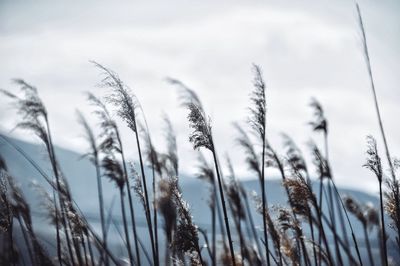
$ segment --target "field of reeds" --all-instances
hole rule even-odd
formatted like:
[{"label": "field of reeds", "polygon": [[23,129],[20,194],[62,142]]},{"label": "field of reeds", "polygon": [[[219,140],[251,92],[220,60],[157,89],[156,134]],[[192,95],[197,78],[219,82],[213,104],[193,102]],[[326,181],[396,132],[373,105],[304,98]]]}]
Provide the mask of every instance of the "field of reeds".
[{"label": "field of reeds", "polygon": [[[70,186],[69,177],[62,171],[62,163],[57,154],[45,105],[40,98],[38,89],[22,79],[14,80],[18,91],[1,90],[1,102],[11,102],[18,116],[15,126],[37,136],[46,151],[47,169],[38,164],[35,159],[6,135],[0,134],[1,143],[10,147],[32,166],[44,182],[31,184],[31,191],[40,198],[40,211],[47,216],[47,229],[50,233],[44,237],[36,232],[33,213],[37,213],[9,169],[7,159],[2,157],[0,148],[0,265],[245,265],[392,265],[400,254],[400,189],[396,171],[400,163],[391,156],[383,125],[368,51],[367,40],[360,12],[357,5],[363,46],[377,120],[384,146],[378,147],[374,136],[366,137],[366,158],[364,167],[370,170],[379,191],[378,205],[374,206],[340,193],[331,170],[329,158],[329,134],[328,120],[320,103],[315,98],[309,102],[315,116],[307,120],[315,135],[324,144],[321,148],[313,141],[308,146],[314,165],[307,165],[302,152],[289,136],[283,136],[285,153],[278,153],[268,138],[266,86],[261,67],[253,65],[253,90],[250,94],[248,120],[234,124],[237,150],[245,155],[245,163],[258,183],[258,191],[249,191],[235,175],[235,166],[226,155],[222,161],[213,137],[213,125],[196,92],[177,79],[167,79],[170,85],[177,88],[182,106],[187,112],[187,121],[191,131],[189,140],[198,154],[197,177],[209,187],[206,212],[207,228],[197,225],[190,206],[185,199],[181,186],[180,162],[172,119],[164,117],[166,152],[161,153],[153,144],[144,113],[134,93],[113,70],[97,62],[90,62],[103,75],[99,85],[109,93],[103,98],[88,92],[87,99],[93,111],[90,117],[78,112],[78,119],[87,142],[88,151],[82,156],[90,161],[96,174],[96,186],[85,188],[95,191],[99,227],[95,226],[80,208],[73,195],[74,187]],[[286,202],[284,206],[270,205],[266,169],[272,168],[278,169]],[[135,147],[124,146],[120,132],[122,126],[129,128]],[[118,196],[112,204],[105,202],[105,191],[113,190]],[[137,161],[127,161],[126,150],[137,150]],[[113,207],[121,214],[120,224],[113,219]],[[93,129],[87,121],[95,121],[97,126]],[[118,124],[114,117],[119,117],[125,124]],[[362,234],[356,234],[355,228],[361,228]],[[222,172],[223,164],[229,172]]]}]

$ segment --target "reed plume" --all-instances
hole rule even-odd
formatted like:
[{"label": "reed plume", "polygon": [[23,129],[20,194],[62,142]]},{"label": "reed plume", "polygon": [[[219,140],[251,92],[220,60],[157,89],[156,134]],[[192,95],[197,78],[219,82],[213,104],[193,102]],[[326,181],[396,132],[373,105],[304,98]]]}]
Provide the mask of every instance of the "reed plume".
[{"label": "reed plume", "polygon": [[[30,131],[40,139],[45,145],[56,181],[56,186],[53,194],[55,209],[60,208],[61,212],[60,211],[61,216],[55,218],[60,219],[63,227],[67,242],[68,249],[71,260],[73,260],[73,253],[68,226],[66,218],[66,213],[65,200],[69,196],[65,193],[69,193],[67,183],[63,178],[57,161],[51,136],[47,110],[38,93],[38,90],[33,86],[21,79],[14,79],[14,82],[19,85],[22,97],[4,90],[0,90],[1,93],[12,99],[19,115],[23,118],[21,122],[17,123],[16,127]],[[61,264],[62,256],[61,257],[60,236],[58,221],[56,224],[57,252],[60,265]],[[55,189],[58,193],[59,206],[57,206],[56,200],[56,193]],[[65,189],[61,188],[63,184]],[[55,215],[58,215],[57,210]]]},{"label": "reed plume", "polygon": [[363,166],[373,172],[376,177],[378,181],[379,186],[380,208],[380,215],[381,245],[383,257],[382,258],[382,262],[384,265],[388,265],[387,256],[386,232],[386,227],[384,213],[384,201],[383,196],[384,198],[382,183],[383,185],[383,172],[382,168],[381,159],[378,152],[376,140],[371,136],[367,136],[367,157],[366,162]]},{"label": "reed plume", "polygon": [[[104,77],[99,85],[110,89],[110,93],[106,97],[107,102],[117,108],[117,115],[121,117],[128,127],[134,133],[139,157],[145,200],[145,212],[148,229],[152,247],[152,251],[154,263],[157,265],[159,264],[158,257],[156,253],[156,246],[150,212],[150,205],[145,174],[144,168],[144,164],[142,156],[137,121],[137,108],[139,107],[139,103],[135,95],[131,91],[129,87],[125,85],[116,72],[113,71],[96,62],[92,61],[95,66],[101,70]],[[128,186],[127,186],[129,205],[132,215],[133,211],[133,206],[129,183],[129,178],[127,181]]]},{"label": "reed plume", "polygon": [[224,193],[224,186],[220,171],[211,130],[211,126],[210,119],[206,116],[199,98],[195,92],[184,85],[184,84],[177,80],[169,79],[169,83],[179,86],[181,90],[181,95],[182,105],[187,108],[189,112],[188,116],[189,126],[192,130],[189,136],[189,140],[192,144],[194,149],[204,148],[212,152],[214,161],[215,171],[217,175],[220,199],[223,210],[224,220],[228,238],[230,252],[233,266],[235,263],[235,257],[227,210]]},{"label": "reed plume", "polygon": [[[254,201],[256,204],[256,208],[257,212],[261,214],[266,221],[269,234],[270,234],[273,245],[275,248],[275,252],[278,257],[279,261],[280,262],[275,262],[279,265],[283,265],[283,259],[281,251],[281,238],[280,233],[276,228],[275,224],[272,219],[268,210],[264,212],[263,208],[262,199],[258,196],[256,192],[253,192],[253,197]],[[269,257],[273,254],[269,253],[268,255]]]},{"label": "reed plume", "polygon": [[202,265],[203,261],[199,244],[198,229],[197,225],[193,221],[189,206],[187,202],[183,200],[182,195],[179,189],[178,184],[178,180],[175,178],[171,178],[169,182],[170,182],[171,189],[174,200],[177,207],[178,219],[178,224],[174,236],[173,245],[176,250],[185,254],[189,255],[191,262],[195,265]]},{"label": "reed plume", "polygon": [[253,83],[254,89],[251,94],[250,101],[252,105],[249,109],[250,115],[248,118],[248,122],[253,130],[254,134],[255,134],[260,145],[262,145],[261,162],[261,166],[260,170],[261,174],[259,179],[261,188],[262,205],[264,237],[265,241],[265,254],[267,262],[267,265],[270,265],[269,250],[269,245],[267,229],[267,219],[268,208],[267,197],[265,187],[265,167],[266,145],[266,110],[267,112],[266,103],[266,85],[262,76],[261,69],[260,67],[254,64],[253,67],[254,76]]},{"label": "reed plume", "polygon": [[[373,217],[377,218],[377,214],[374,215],[375,211],[375,210],[367,205],[363,206],[358,202],[350,196],[346,196],[345,198],[344,196],[344,203],[347,210],[356,217],[358,221],[362,224],[364,233],[365,242],[367,246],[368,256],[371,265],[374,265],[374,260],[372,254],[369,238],[368,233],[368,228],[371,229],[373,228],[377,221]],[[379,225],[379,221],[378,219],[378,223]]]},{"label": "reed plume", "polygon": [[175,176],[175,177],[179,176],[179,162],[177,150],[177,143],[176,134],[173,127],[171,122],[168,116],[166,115],[165,114],[163,118],[165,126],[164,127],[165,137],[167,145],[167,151],[162,157],[163,165],[168,176],[171,177]]},{"label": "reed plume", "polygon": [[[384,128],[380,109],[374,80],[371,63],[369,52],[368,45],[364,23],[362,17],[360,8],[357,2],[356,6],[358,17],[358,21],[361,32],[362,49],[364,57],[366,64],[371,89],[376,113],[379,127],[385,150],[385,153],[390,172],[391,178],[391,182],[394,184],[399,181],[396,180],[395,167],[392,160],[390,153],[387,139]],[[396,211],[395,213],[397,216],[395,220],[396,222],[396,227],[400,229],[400,191],[397,186],[394,186],[395,192],[393,195],[394,196]],[[387,253],[386,248],[386,242],[385,245],[385,259],[384,261],[385,265],[388,265]],[[398,234],[397,239],[400,239],[400,230],[398,230]],[[384,224],[381,226],[384,227]]]},{"label": "reed plume", "polygon": [[[126,168],[122,145],[118,128],[116,123],[112,118],[107,108],[103,102],[93,94],[88,93],[88,102],[96,108],[94,112],[98,117],[100,122],[99,123],[101,131],[99,137],[101,141],[98,146],[98,150],[101,156],[100,166],[102,167],[104,176],[108,178],[117,185],[120,195],[120,199],[121,211],[123,218],[126,246],[130,262],[132,265],[134,260],[133,257],[128,230],[124,199],[124,188],[126,185],[129,192],[130,188],[127,183],[128,175]],[[132,224],[134,224],[134,213],[132,207],[131,214]],[[119,162],[117,155],[122,160],[122,164]],[[136,237],[134,241],[138,241]]]},{"label": "reed plume", "polygon": [[160,212],[164,220],[164,229],[167,241],[165,260],[165,265],[169,265],[170,257],[170,251],[172,243],[174,231],[176,226],[177,216],[176,210],[177,208],[173,195],[173,184],[170,180],[166,179],[162,179],[158,183],[160,192],[157,201],[157,205]]}]

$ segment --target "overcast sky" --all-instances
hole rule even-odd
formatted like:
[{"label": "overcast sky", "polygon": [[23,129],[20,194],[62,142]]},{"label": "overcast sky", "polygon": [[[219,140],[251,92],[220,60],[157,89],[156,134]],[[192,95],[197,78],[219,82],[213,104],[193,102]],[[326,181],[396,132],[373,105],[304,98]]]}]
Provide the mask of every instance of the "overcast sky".
[{"label": "overcast sky", "polygon": [[[280,133],[284,132],[292,136],[307,155],[306,142],[312,138],[319,140],[321,136],[313,134],[307,124],[313,115],[308,105],[311,97],[316,97],[324,105],[329,122],[329,137],[332,165],[335,178],[340,185],[373,192],[378,190],[376,178],[362,167],[365,155],[365,136],[373,133],[380,141],[361,45],[354,3],[350,1],[245,1],[241,2],[209,1],[162,1],[150,3],[85,1],[76,2],[66,1],[0,1],[0,87],[14,91],[18,88],[10,82],[12,78],[21,78],[37,86],[50,114],[51,126],[57,145],[82,152],[86,146],[81,136],[81,129],[76,121],[75,109],[81,109],[89,118],[91,109],[86,102],[84,92],[91,91],[101,96],[105,90],[95,86],[101,79],[99,72],[87,61],[95,60],[119,73],[120,77],[130,86],[141,102],[157,147],[163,149],[162,112],[168,113],[177,131],[182,170],[192,174],[196,155],[187,140],[189,131],[185,110],[180,107],[176,89],[165,82],[165,77],[173,77],[181,80],[198,93],[212,121],[215,141],[221,158],[227,151],[233,159],[234,166],[240,176],[250,176],[244,164],[240,149],[235,146],[232,122],[246,120],[249,94],[252,89],[251,63],[258,63],[262,68],[267,85],[268,117],[268,138],[279,151],[282,147]],[[400,157],[399,94],[400,74],[400,3],[394,1],[360,1],[370,47],[370,54],[387,135],[392,154]],[[15,113],[9,110],[6,99],[0,98],[0,130],[8,132],[18,120]],[[121,127],[127,147],[135,147],[129,131]],[[135,148],[129,149],[129,156],[135,159]],[[16,135],[26,139],[26,133],[17,131]]]}]

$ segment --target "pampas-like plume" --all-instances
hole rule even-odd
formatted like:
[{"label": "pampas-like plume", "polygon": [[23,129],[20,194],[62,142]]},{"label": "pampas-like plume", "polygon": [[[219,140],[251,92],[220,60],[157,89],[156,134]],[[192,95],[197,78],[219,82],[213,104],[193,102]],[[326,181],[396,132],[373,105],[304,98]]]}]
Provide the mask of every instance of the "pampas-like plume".
[{"label": "pampas-like plume", "polygon": [[283,185],[287,187],[289,191],[289,195],[287,195],[291,198],[291,202],[292,208],[294,213],[302,216],[307,219],[309,219],[311,215],[308,203],[312,202],[313,196],[312,192],[309,187],[307,183],[305,183],[304,179],[298,178],[289,178],[285,180]]},{"label": "pampas-like plume", "polygon": [[[65,216],[65,204],[64,200],[70,199],[70,193],[67,185],[67,181],[63,178],[62,174],[59,168],[57,159],[55,153],[50,131],[47,111],[42,101],[39,96],[36,88],[21,79],[15,79],[14,82],[21,87],[20,89],[23,96],[21,97],[6,91],[0,90],[4,94],[13,100],[18,112],[22,117],[22,121],[18,123],[16,127],[28,130],[32,132],[42,140],[46,147],[54,175],[56,179],[56,188],[58,192],[59,206],[61,210],[61,219],[64,230],[71,259],[73,258],[72,252],[72,248],[68,231],[68,222]],[[60,233],[59,232],[58,223],[56,223],[57,251],[59,263],[61,263]],[[54,202],[58,208],[56,201],[55,202],[56,194],[54,190],[53,192]],[[63,182],[64,188],[60,187]],[[57,211],[55,215],[59,215]]]},{"label": "pampas-like plume", "polygon": [[[393,164],[389,149],[385,132],[378,102],[378,99],[375,86],[375,83],[372,72],[372,68],[369,53],[366,34],[364,24],[363,22],[359,5],[356,2],[356,7],[358,16],[358,20],[361,32],[361,37],[363,48],[363,52],[366,64],[372,93],[377,117],[379,126],[385,150],[386,157],[392,179],[392,183],[396,183],[395,167]],[[400,229],[400,194],[399,190],[397,190],[394,195],[395,204],[397,217],[394,221],[398,221],[395,226]],[[387,253],[385,253],[384,264],[388,265]],[[400,242],[400,230],[398,230],[397,238]],[[381,205],[381,212],[382,210],[382,203]],[[395,189],[398,189],[396,186]],[[383,244],[386,245],[386,243]]]},{"label": "pampas-like plume", "polygon": [[384,199],[383,186],[382,188],[383,182],[383,174],[381,162],[377,147],[377,144],[375,140],[372,136],[367,136],[367,158],[366,162],[363,166],[370,170],[374,173],[378,180],[379,185],[380,205],[380,219],[381,227],[380,225],[381,235],[381,244],[383,257],[381,262],[385,265],[388,265],[387,256],[386,232],[386,226],[385,222],[384,211],[385,207],[383,197]]},{"label": "pampas-like plume", "polygon": [[300,262],[300,256],[298,250],[294,244],[295,243],[294,239],[290,238],[287,234],[286,232],[285,232],[281,234],[282,236],[281,244],[282,248],[282,252],[284,256],[290,259],[291,263],[291,265],[301,265]]},{"label": "pampas-like plume", "polygon": [[[268,231],[271,236],[272,241],[274,244],[276,254],[279,256],[279,260],[281,265],[282,265],[283,261],[282,262],[281,245],[281,239],[279,231],[277,230],[273,221],[270,215],[269,210],[268,211],[264,211],[262,200],[257,194],[256,192],[253,192],[253,197],[254,201],[256,204],[256,208],[257,212],[261,214],[266,221],[267,223],[267,229]],[[268,256],[270,255],[269,253]]]},{"label": "pampas-like plume", "polygon": [[136,97],[134,97],[129,88],[125,85],[116,72],[113,71],[94,61],[91,61],[95,66],[101,70],[104,77],[99,85],[107,88],[111,88],[111,93],[106,97],[106,101],[117,107],[117,114],[126,122],[128,127],[135,132],[137,131],[136,118],[136,113],[137,101]]},{"label": "pampas-like plume", "polygon": [[201,103],[196,93],[178,80],[169,79],[170,83],[178,86],[181,90],[181,95],[182,105],[189,110],[188,118],[190,127],[193,131],[189,136],[189,140],[193,145],[194,149],[204,148],[210,150],[213,156],[215,169],[217,176],[220,199],[223,211],[225,226],[227,233],[230,252],[233,265],[235,265],[235,257],[232,239],[230,231],[229,219],[226,206],[224,192],[224,186],[217,158],[217,154],[214,145],[213,137],[212,136],[210,119],[207,119]]},{"label": "pampas-like plume", "polygon": [[204,263],[201,257],[201,253],[199,245],[198,228],[193,222],[189,206],[186,201],[183,200],[182,195],[178,187],[178,179],[172,177],[169,182],[170,182],[171,190],[174,197],[175,203],[177,207],[178,215],[178,224],[174,236],[173,244],[177,251],[183,253],[191,254],[191,257],[197,259],[194,261],[200,261],[200,265]]},{"label": "pampas-like plume", "polygon": [[254,88],[251,95],[250,100],[254,106],[249,108],[250,114],[248,121],[255,133],[263,143],[265,138],[266,128],[266,93],[265,95],[266,86],[262,76],[261,69],[260,67],[254,64],[253,66],[254,78],[253,82]]},{"label": "pampas-like plume", "polygon": [[[117,185],[120,194],[121,210],[123,216],[125,239],[128,253],[131,265],[133,263],[133,259],[127,225],[127,220],[125,211],[124,194],[124,187],[127,186],[128,193],[130,190],[128,175],[126,168],[123,150],[118,128],[116,122],[112,119],[110,114],[104,103],[99,98],[88,92],[88,99],[91,104],[96,107],[94,113],[99,117],[101,130],[100,137],[101,141],[98,147],[98,151],[102,154],[101,165],[104,175]],[[130,209],[132,224],[135,223],[133,208]],[[122,163],[118,162],[117,155],[121,157]],[[130,206],[132,206],[132,201],[130,197],[129,200]],[[137,238],[135,238],[135,243],[137,244]],[[136,246],[138,251],[138,244]]]},{"label": "pampas-like plume", "polygon": [[45,107],[38,94],[37,89],[33,86],[27,83],[21,79],[15,79],[14,82],[21,87],[20,89],[24,96],[21,98],[14,94],[4,90],[0,90],[0,92],[14,100],[14,103],[19,115],[24,119],[15,126],[24,129],[30,130],[36,135],[47,145],[49,144],[48,135],[47,137],[45,121],[42,120],[47,120],[47,111]]},{"label": "pampas-like plume", "polygon": [[261,180],[262,176],[261,172],[261,168],[260,161],[254,148],[254,146],[251,142],[250,138],[248,135],[238,123],[234,123],[233,125],[236,130],[238,134],[238,135],[235,139],[239,146],[243,148],[246,155],[246,161],[250,170],[256,173],[258,178]]},{"label": "pampas-like plume", "polygon": [[[2,186],[6,187],[6,181],[8,184],[8,200],[7,204],[12,210],[12,214],[19,223],[26,246],[28,253],[30,257],[30,262],[34,265],[43,265],[48,266],[53,264],[51,260],[38,240],[35,233],[33,229],[33,224],[32,220],[30,207],[24,195],[22,190],[15,180],[5,169],[0,168],[0,177]],[[8,214],[11,214],[9,211]]]},{"label": "pampas-like plume", "polygon": [[163,216],[165,224],[165,229],[167,237],[168,242],[171,243],[172,239],[172,235],[177,215],[176,214],[176,206],[173,200],[173,185],[170,180],[163,179],[159,181],[159,189],[160,193],[157,202],[160,211]]},{"label": "pampas-like plume", "polygon": [[[152,246],[153,259],[155,264],[158,265],[158,256],[156,250],[156,244],[154,240],[154,235],[150,213],[150,203],[147,188],[147,184],[144,170],[144,166],[139,137],[137,115],[137,109],[140,109],[140,104],[135,96],[130,89],[120,78],[117,73],[96,62],[92,61],[93,64],[103,72],[104,77],[102,81],[99,85],[110,89],[110,93],[107,95],[106,100],[115,107],[117,108],[117,113],[126,123],[129,128],[134,132],[139,156],[144,193],[146,203],[145,208],[146,220]],[[131,214],[133,213],[132,199],[130,190],[128,185],[128,195]],[[127,183],[129,183],[128,179]]]},{"label": "pampas-like plume", "polygon": [[197,158],[198,159],[197,172],[196,176],[200,179],[205,181],[212,185],[213,187],[215,180],[215,176],[214,172],[212,168],[209,164],[204,156],[201,152],[199,152]]},{"label": "pampas-like plume", "polygon": [[331,180],[331,172],[329,164],[327,160],[322,154],[317,145],[313,142],[309,142],[309,146],[312,152],[313,162],[316,168],[318,176],[322,180],[326,178]]},{"label": "pampas-like plume", "polygon": [[356,200],[349,196],[345,196],[344,199],[344,203],[348,211],[354,215],[362,224],[366,226],[367,222],[367,220],[365,216],[364,215],[362,208],[358,202]]},{"label": "pampas-like plume", "polygon": [[[268,213],[268,208],[267,197],[265,187],[265,174],[266,140],[266,86],[261,72],[261,68],[254,64],[253,67],[254,77],[253,81],[254,89],[250,96],[250,101],[252,105],[249,109],[250,113],[248,120],[248,122],[254,133],[257,137],[259,144],[262,145],[261,164],[260,173],[261,171],[260,180],[262,203],[262,213]],[[265,254],[267,261],[267,265],[270,265],[269,246],[268,236],[267,231],[267,225],[266,216],[263,214],[264,241],[265,239]]]},{"label": "pampas-like plume", "polygon": [[[294,142],[288,135],[283,134],[284,142],[284,146],[286,150],[286,154],[285,161],[289,167],[291,174],[295,177],[294,180],[301,183],[301,186],[307,190],[307,194],[309,201],[310,205],[302,206],[306,208],[306,214],[309,216],[305,218],[308,220],[311,233],[312,240],[313,246],[313,252],[314,262],[317,266],[318,262],[317,259],[317,245],[320,246],[320,243],[315,243],[314,224],[313,215],[310,206],[314,206],[317,210],[318,215],[318,206],[317,201],[313,192],[312,183],[310,179],[306,163],[301,151]],[[295,198],[296,194],[291,197]]]},{"label": "pampas-like plume", "polygon": [[[399,232],[400,230],[400,219],[399,221],[400,214],[397,212],[399,211],[398,204],[400,196],[399,194],[400,188],[399,182],[396,180],[391,180],[387,182],[388,191],[385,194],[386,200],[385,205],[385,209],[392,221],[391,227],[397,232]],[[400,240],[397,236],[396,238],[396,242],[399,248],[400,248]]]},{"label": "pampas-like plume", "polygon": [[231,175],[230,177],[230,181],[227,186],[227,194],[230,200],[231,208],[232,211],[234,216],[241,220],[246,218],[245,217],[245,211],[241,198],[241,189],[243,189],[240,185],[240,184],[236,179],[234,175],[232,166],[229,159],[228,157],[228,167],[230,170]]},{"label": "pampas-like plume", "polygon": [[[293,235],[297,235],[297,231],[301,230],[300,225],[297,220],[288,209],[282,208],[278,208],[279,213],[277,219],[278,224],[281,230],[281,246],[282,252],[285,257],[290,259],[292,265],[300,265],[300,255],[297,248],[295,244],[295,240]],[[295,231],[291,234],[290,231]]]},{"label": "pampas-like plume", "polygon": [[378,180],[378,182],[382,183],[383,179],[383,173],[381,161],[380,157],[378,153],[377,145],[376,141],[373,136],[367,136],[367,157],[366,162],[363,166],[368,169],[372,171],[374,173]]},{"label": "pampas-like plume", "polygon": [[[284,146],[286,150],[286,158],[285,158],[287,163],[290,167],[290,169],[293,175],[300,177],[298,178],[306,179],[309,185],[311,181],[309,180],[307,167],[306,162],[301,151],[294,142],[288,135],[283,134],[284,144]],[[306,173],[306,177],[305,178],[302,172]]]},{"label": "pampas-like plume", "polygon": [[367,205],[363,206],[353,198],[349,196],[344,197],[344,202],[346,209],[356,217],[361,223],[363,227],[365,242],[366,242],[369,260],[371,265],[374,265],[374,260],[372,254],[369,238],[367,230],[375,225],[379,225],[379,220],[378,215],[374,208]]},{"label": "pampas-like plume", "polygon": [[6,164],[4,160],[0,154],[0,232],[6,232],[10,230],[11,229],[10,227],[12,223],[12,217],[13,217],[11,204],[10,204],[8,196],[8,191],[6,183],[6,173],[7,169]]},{"label": "pampas-like plume", "polygon": [[177,86],[181,89],[180,92],[180,97],[183,106],[189,110],[188,118],[190,127],[192,131],[189,136],[189,141],[193,144],[193,148],[196,149],[203,147],[214,153],[214,148],[212,139],[210,118],[207,117],[204,111],[203,107],[199,98],[196,93],[181,82],[175,79],[168,79],[169,83]]},{"label": "pampas-like plume", "polygon": [[161,179],[158,184],[159,186],[159,195],[157,201],[157,208],[160,212],[164,220],[164,229],[167,241],[166,242],[167,244],[165,254],[165,265],[169,265],[170,257],[170,251],[173,238],[174,230],[176,226],[177,215],[176,211],[177,207],[173,195],[173,181],[166,179]]},{"label": "pampas-like plume", "polygon": [[314,120],[308,123],[312,126],[312,127],[314,131],[321,131],[325,134],[327,134],[328,130],[327,123],[327,119],[325,118],[324,111],[321,104],[314,98],[312,98],[310,103],[310,107],[314,110]]},{"label": "pampas-like plume", "polygon": [[167,144],[167,151],[165,155],[163,156],[164,160],[163,164],[167,173],[170,177],[179,175],[179,163],[177,151],[177,144],[176,135],[171,122],[167,115],[164,115],[164,121],[165,127],[164,131]]}]

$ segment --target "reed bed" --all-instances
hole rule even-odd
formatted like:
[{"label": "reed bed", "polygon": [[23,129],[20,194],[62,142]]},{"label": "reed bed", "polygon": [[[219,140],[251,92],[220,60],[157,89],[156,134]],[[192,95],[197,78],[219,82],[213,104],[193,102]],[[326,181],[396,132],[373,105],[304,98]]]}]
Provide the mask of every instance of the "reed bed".
[{"label": "reed bed", "polygon": [[[46,108],[35,87],[21,79],[14,81],[20,92],[1,91],[13,104],[19,118],[16,126],[38,137],[45,148],[51,174],[47,174],[28,154],[5,135],[0,135],[1,141],[9,145],[33,166],[48,186],[33,185],[34,190],[41,200],[41,207],[47,213],[53,239],[44,239],[35,231],[30,204],[8,169],[6,160],[0,157],[0,265],[121,265],[125,263],[132,265],[378,265],[390,265],[390,257],[400,256],[400,201],[399,184],[396,173],[400,163],[391,157],[379,107],[369,56],[366,36],[360,10],[357,4],[364,51],[385,155],[390,172],[386,176],[376,140],[371,136],[367,137],[366,162],[364,166],[376,176],[379,190],[379,206],[372,206],[339,192],[334,179],[329,158],[328,119],[321,104],[313,98],[310,105],[314,112],[310,125],[317,138],[322,138],[323,148],[311,141],[308,148],[314,165],[307,165],[302,152],[289,136],[283,135],[284,152],[280,155],[269,140],[267,122],[267,86],[260,66],[253,65],[253,89],[250,93],[248,118],[233,125],[237,150],[245,155],[245,164],[259,183],[260,195],[246,190],[235,174],[235,165],[227,155],[226,165],[229,173],[224,173],[212,132],[213,126],[196,92],[177,79],[168,79],[169,84],[178,88],[182,107],[188,112],[189,140],[198,156],[196,176],[208,185],[209,191],[208,199],[210,231],[197,225],[190,206],[185,200],[180,185],[180,163],[173,121],[164,116],[166,152],[159,152],[152,142],[143,109],[134,93],[114,71],[96,62],[91,62],[104,76],[98,85],[109,93],[104,99],[88,92],[88,102],[94,109],[90,118],[98,122],[92,129],[85,115],[78,112],[79,122],[82,126],[89,150],[84,156],[93,164],[97,186],[98,210],[101,229],[99,234],[80,210],[71,193],[74,188],[69,186],[68,176],[64,175],[56,151]],[[272,167],[278,170],[287,202],[284,206],[269,206],[266,180]],[[122,227],[114,222],[111,208],[107,210],[104,200],[105,179],[111,181],[119,198],[119,206],[122,216]],[[124,147],[116,115],[130,129],[135,147]],[[120,244],[124,258],[118,257],[109,241],[112,223],[120,234]],[[137,217],[144,215],[146,221],[145,241],[139,231]],[[137,151],[137,163],[127,161],[126,152],[129,148]],[[373,242],[379,242],[379,256],[373,255]],[[363,237],[355,236],[354,227],[361,225]],[[256,224],[253,209],[257,210],[263,224]],[[363,257],[360,250],[363,245],[367,251]],[[142,208],[136,208],[134,202],[139,202]]]}]

